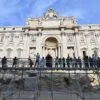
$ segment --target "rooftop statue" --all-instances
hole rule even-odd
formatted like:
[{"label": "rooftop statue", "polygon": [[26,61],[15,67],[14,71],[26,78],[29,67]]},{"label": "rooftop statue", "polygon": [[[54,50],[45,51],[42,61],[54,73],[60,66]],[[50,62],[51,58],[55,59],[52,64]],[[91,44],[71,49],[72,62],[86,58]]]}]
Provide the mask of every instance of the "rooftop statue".
[{"label": "rooftop statue", "polygon": [[48,9],[48,11],[44,14],[44,18],[47,19],[56,19],[58,16],[56,12],[52,9]]}]

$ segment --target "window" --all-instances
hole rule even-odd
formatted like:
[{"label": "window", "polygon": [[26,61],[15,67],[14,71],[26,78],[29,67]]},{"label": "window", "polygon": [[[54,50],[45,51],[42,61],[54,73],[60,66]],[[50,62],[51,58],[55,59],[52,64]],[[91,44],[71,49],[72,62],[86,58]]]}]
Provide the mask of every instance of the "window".
[{"label": "window", "polygon": [[30,49],[36,49],[36,47],[30,47]]},{"label": "window", "polygon": [[29,48],[30,52],[29,50],[29,56],[33,58],[34,58],[34,54],[35,54],[36,47],[31,47]]},{"label": "window", "polygon": [[32,36],[30,39],[31,44],[35,44],[36,42],[36,38]]},{"label": "window", "polygon": [[67,49],[67,51],[70,57],[74,57],[75,55],[74,51],[74,47],[72,46],[68,46]]},{"label": "window", "polygon": [[17,50],[17,57],[20,58],[22,57],[22,52],[24,51],[20,48],[18,49]]},{"label": "window", "polygon": [[69,45],[74,44],[74,40],[73,36],[68,36],[68,38],[67,42]]},{"label": "window", "polygon": [[14,30],[15,30],[15,28],[11,28]]},{"label": "window", "polygon": [[84,58],[86,55],[87,57],[87,49],[88,48],[84,47],[80,49],[81,51],[81,55],[80,56]]},{"label": "window", "polygon": [[83,35],[80,39],[80,43],[81,45],[85,45],[85,40]]},{"label": "window", "polygon": [[7,58],[11,58],[12,56],[12,49],[10,48],[8,49],[7,50]]},{"label": "window", "polygon": [[74,47],[72,46],[68,46],[67,49],[70,49],[74,50]]},{"label": "window", "polygon": [[90,40],[90,41],[92,45],[96,45],[96,41],[94,36],[92,36]]}]

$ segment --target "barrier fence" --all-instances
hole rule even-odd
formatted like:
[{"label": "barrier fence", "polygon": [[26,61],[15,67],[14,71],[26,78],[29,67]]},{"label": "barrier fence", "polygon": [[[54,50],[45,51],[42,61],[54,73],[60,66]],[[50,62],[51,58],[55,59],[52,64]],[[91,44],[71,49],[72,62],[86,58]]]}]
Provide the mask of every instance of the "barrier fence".
[{"label": "barrier fence", "polygon": [[[59,60],[57,61],[54,59],[51,60],[41,59],[38,61],[35,60],[37,59],[32,59],[31,58],[32,62],[27,58],[23,58],[18,59],[16,63],[14,64],[13,65],[13,60],[12,58],[8,58],[6,63],[3,66],[2,63],[2,59],[0,59],[0,100],[48,100],[46,99],[51,100],[100,100],[100,68],[98,62],[93,62],[81,60],[82,61],[72,60]],[[62,72],[62,74],[58,71],[58,73],[51,71],[54,70],[67,70],[69,71],[66,73],[63,71]],[[83,73],[79,73],[75,70],[81,70],[83,71]],[[92,70],[90,74],[90,71],[89,74],[87,70],[91,70]],[[46,72],[41,70],[51,70]],[[73,72],[73,73],[70,71],[71,69]],[[94,86],[90,84],[95,84]],[[86,70],[86,71],[84,71],[82,70]],[[30,71],[25,71],[28,70]],[[38,71],[33,71],[36,70]]]},{"label": "barrier fence", "polygon": [[3,68],[5,69],[10,68],[14,69],[12,68],[20,69],[18,68],[23,68],[30,69],[28,68],[35,69],[40,69],[40,67],[42,71],[44,68],[44,70],[52,68],[50,69],[57,69],[57,70],[61,69],[65,69],[68,70],[66,69],[73,70],[80,69],[80,70],[84,69],[83,70],[87,69],[88,70],[100,70],[100,62],[98,61],[88,61],[90,60],[84,61],[83,59],[79,61],[77,60],[59,60],[57,61],[54,59],[51,60],[41,59],[38,61],[35,60],[37,59],[31,59],[31,63],[28,59],[29,58],[19,58],[16,62],[15,64],[12,58],[8,58],[6,63],[3,64],[2,61],[2,59],[0,59],[0,69],[4,69]]}]

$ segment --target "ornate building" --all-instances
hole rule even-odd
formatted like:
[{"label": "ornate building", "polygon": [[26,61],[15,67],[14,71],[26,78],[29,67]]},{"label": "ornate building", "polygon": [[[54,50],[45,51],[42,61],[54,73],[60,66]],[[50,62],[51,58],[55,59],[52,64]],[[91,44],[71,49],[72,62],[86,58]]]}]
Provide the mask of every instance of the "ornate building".
[{"label": "ornate building", "polygon": [[26,21],[26,25],[21,27],[0,27],[0,57],[7,56],[8,58],[12,57],[11,58],[16,56],[20,58],[27,58],[30,56],[33,58],[36,53],[38,52],[40,55],[45,57],[49,52],[53,57],[59,56],[57,57],[67,57],[68,55],[73,56],[73,55],[83,57],[84,55],[88,55],[90,56],[93,54],[100,56],[100,25],[96,25],[92,24],[88,25],[83,25],[77,24],[77,23],[76,19],[72,16],[73,17],[63,17],[58,15],[54,10],[50,9],[43,15],[45,16],[38,18],[30,18]]}]

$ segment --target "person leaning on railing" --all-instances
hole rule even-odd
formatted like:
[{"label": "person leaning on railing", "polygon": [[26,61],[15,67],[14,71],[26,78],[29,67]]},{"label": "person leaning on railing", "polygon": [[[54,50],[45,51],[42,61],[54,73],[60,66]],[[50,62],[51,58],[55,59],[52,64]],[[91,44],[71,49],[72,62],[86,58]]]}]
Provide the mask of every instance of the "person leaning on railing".
[{"label": "person leaning on railing", "polygon": [[28,60],[30,68],[32,68],[33,64],[33,62],[31,58],[29,56]]},{"label": "person leaning on railing", "polygon": [[38,68],[39,64],[40,57],[39,53],[37,53],[36,58],[36,59],[35,63],[34,68],[37,66]]},{"label": "person leaning on railing", "polygon": [[65,58],[63,56],[62,61],[63,68],[65,68]]},{"label": "person leaning on railing", "polygon": [[100,57],[97,57],[97,68],[100,68]]},{"label": "person leaning on railing", "polygon": [[58,68],[59,60],[57,56],[55,59],[55,68]]},{"label": "person leaning on railing", "polygon": [[78,56],[77,63],[78,67],[81,68],[82,68],[82,59],[79,57]]},{"label": "person leaning on railing", "polygon": [[13,61],[12,67],[16,66],[14,67],[16,68],[18,61],[17,57],[15,57],[14,56]]},{"label": "person leaning on railing", "polygon": [[71,59],[69,55],[68,54],[66,61],[68,69],[69,67],[70,69],[70,65]]},{"label": "person leaning on railing", "polygon": [[51,68],[52,68],[52,56],[49,54],[47,54],[46,59],[46,67]]},{"label": "person leaning on railing", "polygon": [[7,66],[7,58],[4,56],[1,61],[2,67],[2,68],[6,68]]},{"label": "person leaning on railing", "polygon": [[42,57],[39,62],[39,66],[40,68],[44,68],[45,64],[45,59],[46,58]]}]

